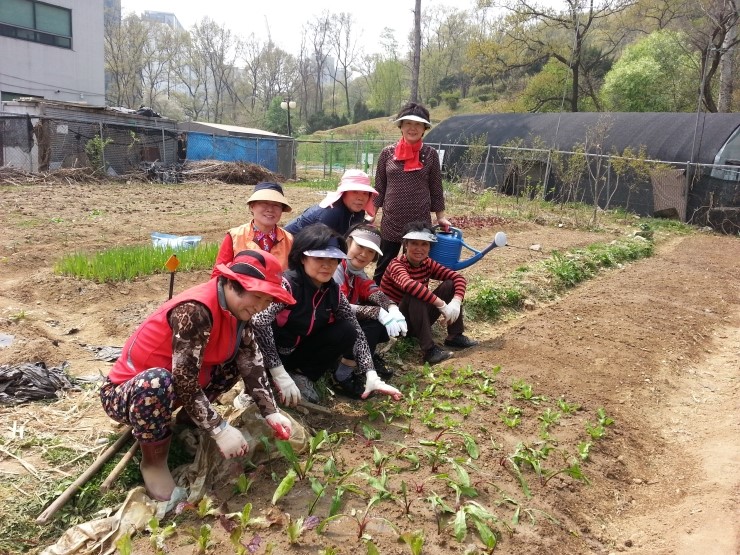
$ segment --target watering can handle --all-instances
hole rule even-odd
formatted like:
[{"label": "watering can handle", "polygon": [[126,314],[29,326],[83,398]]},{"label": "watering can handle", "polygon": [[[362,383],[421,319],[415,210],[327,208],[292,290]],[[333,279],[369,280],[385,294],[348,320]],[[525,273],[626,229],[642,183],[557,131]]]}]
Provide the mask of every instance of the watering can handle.
[{"label": "watering can handle", "polygon": [[451,234],[459,237],[462,236],[462,232],[459,228],[452,226],[449,227],[448,230],[444,230],[441,225],[438,224],[432,227],[432,232],[435,233],[439,232],[447,234]]}]

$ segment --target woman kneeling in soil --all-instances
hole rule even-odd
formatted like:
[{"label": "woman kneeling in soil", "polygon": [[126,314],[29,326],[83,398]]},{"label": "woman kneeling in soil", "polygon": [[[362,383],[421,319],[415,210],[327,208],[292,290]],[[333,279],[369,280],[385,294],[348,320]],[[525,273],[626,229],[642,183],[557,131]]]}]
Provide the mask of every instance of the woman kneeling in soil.
[{"label": "woman kneeling in soil", "polygon": [[[424,360],[430,364],[436,364],[452,357],[452,352],[444,350],[434,343],[432,335],[432,326],[441,315],[447,325],[447,336],[444,342],[445,346],[463,349],[477,345],[477,342],[464,335],[464,328],[462,304],[466,290],[466,280],[461,274],[444,266],[429,258],[431,243],[437,241],[436,237],[423,221],[410,222],[404,229],[403,242],[403,255],[391,261],[382,277],[381,288],[392,300],[398,304],[408,323],[408,334],[417,338],[423,353]],[[440,285],[433,291],[429,289],[430,278],[439,281]]]},{"label": "woman kneeling in soil", "polygon": [[[378,228],[370,224],[359,224],[351,229],[347,236],[348,251],[346,260],[342,260],[334,274],[334,279],[352,306],[369,345],[375,369],[384,380],[393,376],[393,371],[387,367],[381,356],[375,352],[378,344],[387,342],[389,338],[407,334],[407,326],[405,318],[396,305],[365,272],[365,268],[372,262],[377,261],[382,252],[380,248],[381,238]],[[344,359],[354,360],[353,352],[344,353]]]},{"label": "woman kneeling in soil", "polygon": [[103,409],[114,420],[132,426],[134,437],[139,441],[142,454],[141,471],[149,495],[158,500],[168,500],[176,486],[167,464],[171,436],[170,423],[173,412],[180,405],[185,412],[177,414],[189,417],[196,426],[209,433],[226,459],[246,454],[248,445],[241,432],[224,421],[211,404],[219,395],[231,389],[240,377],[267,422],[281,439],[287,439],[291,433],[290,420],[278,411],[249,319],[275,300],[287,306],[296,302],[281,285],[281,269],[279,261],[269,253],[247,250],[237,254],[232,263],[217,265],[217,277],[187,290],[165,303],[142,323],[127,341],[100,392]]},{"label": "woman kneeling in soil", "polygon": [[[253,318],[254,332],[283,404],[294,407],[302,399],[315,403],[320,400],[313,384],[331,368],[337,387],[351,397],[366,398],[373,392],[389,395],[395,400],[402,398],[400,392],[380,379],[373,365],[369,346],[351,306],[332,277],[340,261],[346,258],[347,247],[344,238],[323,224],[312,224],[296,234],[289,258],[289,270],[284,273],[284,286],[297,301],[292,307],[278,299],[264,311]],[[342,359],[337,367],[337,362],[346,351],[354,354],[354,360]]]},{"label": "woman kneeling in soil", "polygon": [[247,201],[247,205],[253,216],[252,220],[245,224],[229,229],[220,247],[211,277],[215,277],[217,273],[216,267],[220,264],[228,264],[233,260],[234,254],[246,249],[261,250],[269,252],[278,259],[283,270],[287,269],[287,259],[293,240],[292,234],[278,225],[283,213],[293,211],[283,193],[283,189],[280,184],[271,182],[260,182],[255,187],[253,193]]}]

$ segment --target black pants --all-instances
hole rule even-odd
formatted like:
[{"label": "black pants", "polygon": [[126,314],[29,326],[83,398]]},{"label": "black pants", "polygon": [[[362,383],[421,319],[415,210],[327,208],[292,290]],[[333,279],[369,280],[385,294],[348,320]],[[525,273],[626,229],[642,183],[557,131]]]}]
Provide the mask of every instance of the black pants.
[{"label": "black pants", "polygon": [[337,362],[344,352],[352,352],[357,337],[355,328],[348,320],[338,320],[302,339],[297,348],[288,355],[279,355],[287,372],[294,372],[298,370],[313,382],[319,380],[327,370],[335,370]]},{"label": "black pants", "polygon": [[385,271],[391,260],[397,256],[401,249],[402,243],[398,243],[381,239],[380,248],[383,253],[379,258],[376,264],[373,280],[379,285]]},{"label": "black pants", "polygon": [[[375,319],[360,319],[359,322],[365,336],[369,345],[371,354],[374,354],[376,348],[379,343],[387,342],[389,339],[385,326]],[[354,361],[354,354],[352,349],[344,352],[343,357]]]},{"label": "black pants", "polygon": [[[432,327],[442,313],[431,304],[422,301],[410,295],[406,294],[401,300],[399,308],[406,318],[408,329],[408,336],[416,337],[423,352],[426,352],[434,346]],[[446,302],[450,302],[454,296],[454,283],[451,279],[442,283],[432,292]],[[463,312],[462,306],[458,319],[452,324],[447,326],[447,332],[450,337],[464,333]]]}]

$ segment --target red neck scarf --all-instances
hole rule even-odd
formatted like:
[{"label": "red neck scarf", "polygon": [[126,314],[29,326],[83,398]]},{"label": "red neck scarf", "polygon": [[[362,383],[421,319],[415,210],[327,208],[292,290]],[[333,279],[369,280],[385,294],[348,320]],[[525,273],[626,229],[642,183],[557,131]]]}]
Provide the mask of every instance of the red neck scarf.
[{"label": "red neck scarf", "polygon": [[395,148],[394,154],[395,160],[405,161],[404,166],[404,171],[407,172],[422,169],[423,167],[419,158],[419,152],[423,145],[421,140],[413,144],[408,144],[402,136]]},{"label": "red neck scarf", "polygon": [[277,240],[276,228],[267,233],[264,233],[257,229],[255,225],[252,223],[254,232],[254,242],[258,244],[263,251],[270,252],[274,245]]}]

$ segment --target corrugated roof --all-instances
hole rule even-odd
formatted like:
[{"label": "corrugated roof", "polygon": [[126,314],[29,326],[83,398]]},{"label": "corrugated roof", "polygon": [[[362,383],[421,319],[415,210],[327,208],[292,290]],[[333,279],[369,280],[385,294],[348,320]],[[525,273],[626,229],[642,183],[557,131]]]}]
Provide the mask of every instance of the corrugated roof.
[{"label": "corrugated roof", "polygon": [[437,125],[424,137],[427,144],[468,144],[471,138],[486,135],[489,144],[498,146],[521,137],[530,147],[533,137],[539,137],[544,144],[557,150],[571,151],[574,146],[585,141],[586,133],[604,120],[609,122],[608,131],[605,135],[602,152],[609,153],[613,148],[620,152],[629,146],[636,150],[644,144],[648,157],[656,160],[681,162],[691,161],[712,164],[717,153],[740,125],[740,114],[734,113],[710,114],[678,113],[620,113],[569,112],[532,114],[518,113],[492,114],[469,114],[450,117]]},{"label": "corrugated roof", "polygon": [[289,138],[291,137],[270,132],[265,130],[238,126],[197,121],[195,122],[184,122],[178,124],[179,129],[183,130],[198,131],[204,132],[208,129],[218,130],[230,135],[257,135],[276,138]]}]

